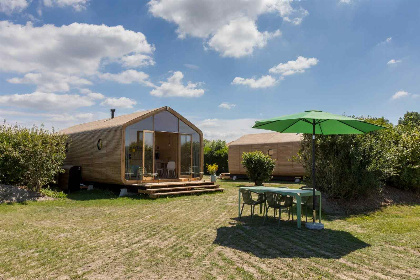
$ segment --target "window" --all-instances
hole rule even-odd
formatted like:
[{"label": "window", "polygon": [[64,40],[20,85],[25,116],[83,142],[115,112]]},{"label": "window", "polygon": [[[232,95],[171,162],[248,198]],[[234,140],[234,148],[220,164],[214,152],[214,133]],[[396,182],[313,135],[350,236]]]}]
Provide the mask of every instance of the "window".
[{"label": "window", "polygon": [[155,131],[168,132],[178,132],[178,118],[174,116],[174,115],[167,111],[164,111],[154,115],[154,129]]}]

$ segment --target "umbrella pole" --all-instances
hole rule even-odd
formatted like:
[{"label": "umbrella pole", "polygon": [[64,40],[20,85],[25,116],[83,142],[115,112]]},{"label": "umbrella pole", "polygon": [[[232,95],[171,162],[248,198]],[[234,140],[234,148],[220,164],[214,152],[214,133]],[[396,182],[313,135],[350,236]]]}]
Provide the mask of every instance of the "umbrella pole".
[{"label": "umbrella pole", "polygon": [[316,221],[316,208],[315,189],[316,185],[315,172],[315,129],[316,123],[315,125],[315,120],[313,120],[313,126],[312,145],[312,178],[313,196],[313,223],[317,222]]}]

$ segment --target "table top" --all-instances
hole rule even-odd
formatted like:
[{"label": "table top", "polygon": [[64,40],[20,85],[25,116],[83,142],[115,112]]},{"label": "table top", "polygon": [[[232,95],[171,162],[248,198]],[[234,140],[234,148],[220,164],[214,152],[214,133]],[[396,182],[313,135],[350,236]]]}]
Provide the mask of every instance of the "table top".
[{"label": "table top", "polygon": [[[277,193],[285,195],[295,196],[299,195],[300,196],[312,196],[314,191],[310,190],[294,189],[290,189],[286,187],[273,187],[257,186],[255,187],[240,187],[240,189],[250,190],[251,191],[257,193],[261,193],[270,192]],[[316,195],[321,195],[320,191],[316,190]]]}]

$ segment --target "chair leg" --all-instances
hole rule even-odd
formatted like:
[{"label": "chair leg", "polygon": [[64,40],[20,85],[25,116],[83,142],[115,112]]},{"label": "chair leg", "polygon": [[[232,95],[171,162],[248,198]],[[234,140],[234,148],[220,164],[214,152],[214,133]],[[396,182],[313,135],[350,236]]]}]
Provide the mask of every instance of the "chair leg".
[{"label": "chair leg", "polygon": [[265,224],[268,214],[268,210],[269,208],[270,207],[266,206],[265,213],[264,221],[263,224]]},{"label": "chair leg", "polygon": [[240,217],[242,217],[242,215],[244,207],[245,204],[242,204],[241,212],[240,213]]}]

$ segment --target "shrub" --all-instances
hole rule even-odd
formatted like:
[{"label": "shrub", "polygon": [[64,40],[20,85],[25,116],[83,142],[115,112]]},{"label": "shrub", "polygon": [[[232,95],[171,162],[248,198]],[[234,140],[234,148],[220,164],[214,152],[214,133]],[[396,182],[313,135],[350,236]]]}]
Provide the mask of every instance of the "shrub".
[{"label": "shrub", "polygon": [[[364,118],[365,121],[387,127],[387,129],[360,135],[333,135],[329,136],[319,135],[316,139],[316,187],[330,196],[341,198],[354,198],[363,195],[372,190],[377,190],[386,183],[402,189],[420,190],[420,124],[417,118],[418,114],[412,112],[407,114],[399,121],[400,125],[394,126],[383,118]],[[309,178],[311,177],[312,157],[311,135],[305,135],[299,155]],[[312,180],[308,180],[308,185],[312,185]]]},{"label": "shrub", "polygon": [[214,163],[218,165],[218,168],[219,172],[224,173],[228,172],[228,146],[227,146],[225,141],[219,140],[215,140],[211,141],[207,140],[204,140],[204,164],[205,168],[208,164],[210,164]]},{"label": "shrub", "polygon": [[396,126],[394,134],[395,136],[392,138],[394,145],[387,150],[384,151],[386,157],[392,165],[392,172],[387,179],[387,182],[395,187],[420,192],[420,123],[408,122],[407,123]]},{"label": "shrub", "polygon": [[65,157],[65,142],[68,137],[35,126],[31,129],[3,124],[0,127],[0,182],[6,184],[10,184],[14,185],[18,184],[27,186],[29,190],[39,191],[41,187],[49,183],[54,182],[54,177],[62,170],[61,167]]},{"label": "shrub", "polygon": [[212,175],[216,175],[216,173],[218,169],[218,165],[216,164],[207,164],[207,169],[208,173]]},{"label": "shrub", "polygon": [[255,183],[256,186],[261,185],[265,182],[270,180],[275,166],[275,161],[270,156],[266,155],[260,151],[253,152],[243,153],[242,158],[242,164],[246,170],[248,178]]}]

